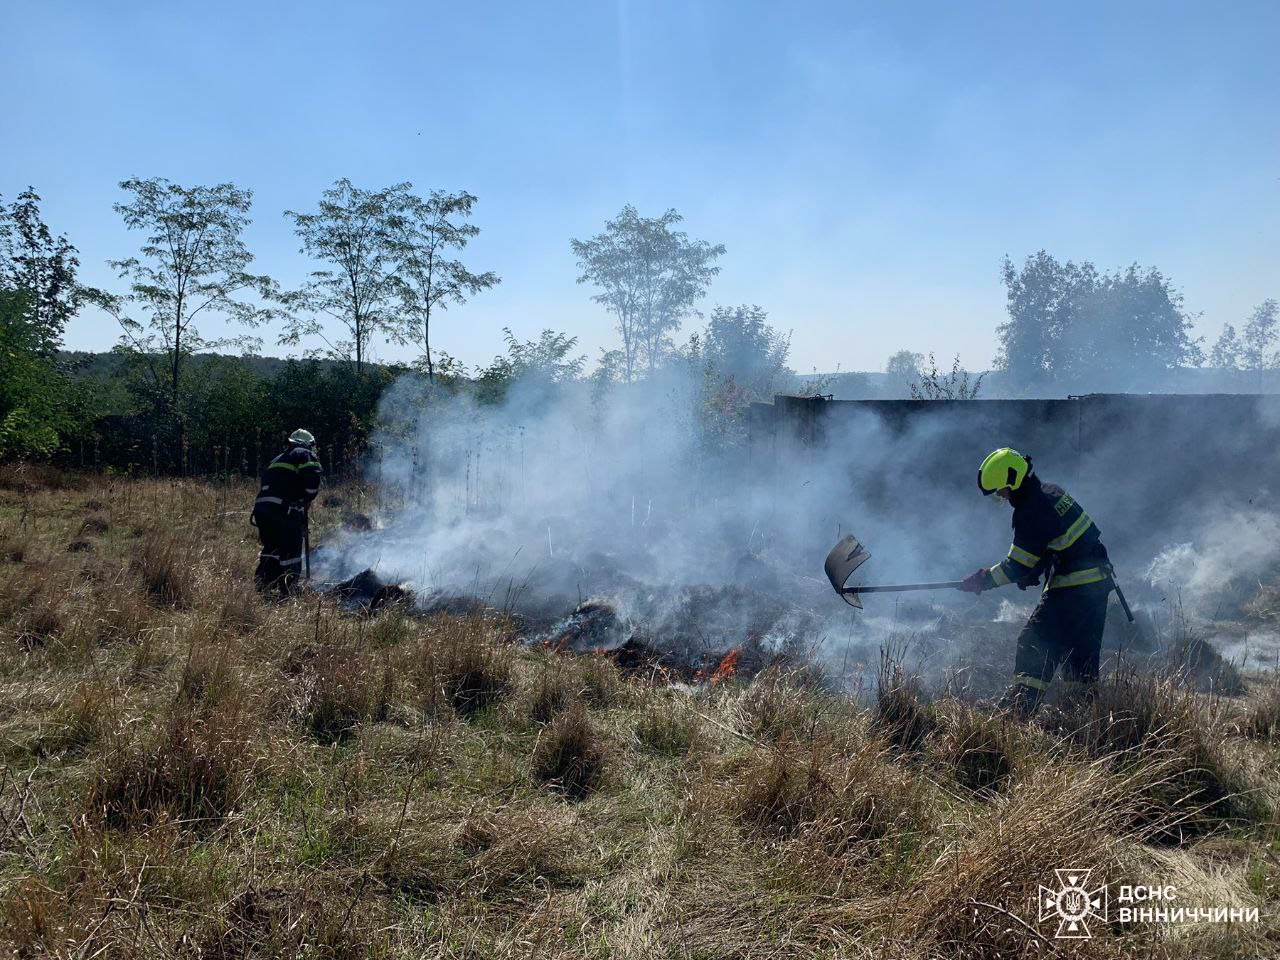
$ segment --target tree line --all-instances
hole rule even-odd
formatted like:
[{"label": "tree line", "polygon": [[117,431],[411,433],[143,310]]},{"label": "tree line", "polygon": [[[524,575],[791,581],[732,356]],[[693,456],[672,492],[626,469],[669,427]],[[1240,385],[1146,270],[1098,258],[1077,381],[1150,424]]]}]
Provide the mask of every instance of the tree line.
[{"label": "tree line", "polygon": [[[536,340],[521,340],[505,329],[506,352],[472,371],[432,344],[433,320],[501,282],[496,272],[475,270],[463,261],[468,242],[480,232],[471,221],[477,198],[464,191],[418,191],[408,182],[368,190],[342,178],[324,191],[314,209],[284,212],[313,268],[295,290],[257,272],[243,234],[250,221],[252,192],[234,185],[184,186],[158,177],[122,181],[123,198],[113,209],[142,238],[135,256],[111,261],[120,289],[98,290],[78,282],[79,254],[67,237],[49,230],[30,187],[0,211],[0,458],[67,455],[91,441],[95,463],[184,472],[216,463],[249,470],[266,436],[271,444],[299,423],[312,424],[336,449],[356,458],[376,429],[382,390],[406,373],[422,376],[426,391],[469,392],[481,403],[500,403],[516,380],[588,384],[593,393],[678,372],[696,386],[692,396],[710,436],[731,438],[745,404],[782,392],[970,400],[994,380],[1005,395],[1132,388],[1170,371],[1203,365],[1207,357],[1181,295],[1159,270],[1136,266],[1108,271],[1039,253],[1000,265],[1009,315],[996,329],[999,350],[990,379],[905,349],[892,356],[878,385],[855,373],[800,378],[787,366],[791,341],[758,305],[716,306],[706,316],[696,310],[719,272],[726,246],[688,237],[677,210],[646,218],[629,204],[595,236],[568,241],[580,282],[614,322],[619,346],[601,351],[590,376],[576,337],[547,328]],[[1276,302],[1267,299],[1237,332],[1229,324],[1207,355],[1208,363],[1246,377],[1278,367]],[[61,352],[66,323],[89,304],[115,319],[122,336],[108,364]],[[303,360],[256,363],[266,330],[291,350],[318,342]],[[415,360],[388,365],[370,362],[374,339],[417,348]],[[212,316],[227,322],[232,332],[214,339],[201,334]],[[675,336],[690,319],[699,327],[681,344]]]},{"label": "tree line", "polygon": [[[1133,264],[1120,270],[1101,270],[1091,262],[1060,261],[1041,249],[1018,266],[1006,256],[1000,274],[1006,290],[1008,319],[997,327],[999,350],[994,367],[1006,378],[1006,391],[1023,395],[1034,391],[1141,390],[1162,382],[1172,372],[1205,365],[1204,338],[1192,336],[1197,315],[1188,312],[1182,295],[1159,269]],[[1268,298],[1253,311],[1241,339],[1229,323],[1207,356],[1209,366],[1218,370],[1263,372],[1280,368],[1280,354],[1277,350],[1277,303]]]}]

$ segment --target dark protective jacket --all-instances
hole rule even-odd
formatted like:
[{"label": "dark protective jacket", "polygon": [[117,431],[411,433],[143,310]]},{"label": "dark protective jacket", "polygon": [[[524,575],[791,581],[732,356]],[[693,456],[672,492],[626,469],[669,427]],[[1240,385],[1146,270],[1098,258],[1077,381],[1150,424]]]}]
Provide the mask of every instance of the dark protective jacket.
[{"label": "dark protective jacket", "polygon": [[254,515],[269,514],[285,515],[303,513],[318,493],[323,473],[322,466],[313,451],[304,446],[297,445],[275,457],[262,473],[260,489],[254,507]]},{"label": "dark protective jacket", "polygon": [[1042,576],[1047,575],[1046,591],[1107,581],[1110,576],[1107,553],[1101,541],[1100,531],[1080,505],[1064,490],[1055,484],[1043,483],[1033,474],[1027,476],[1011,498],[1013,509],[1013,541],[1007,557],[988,571],[994,587],[1016,582],[1023,589],[1039,582]]}]

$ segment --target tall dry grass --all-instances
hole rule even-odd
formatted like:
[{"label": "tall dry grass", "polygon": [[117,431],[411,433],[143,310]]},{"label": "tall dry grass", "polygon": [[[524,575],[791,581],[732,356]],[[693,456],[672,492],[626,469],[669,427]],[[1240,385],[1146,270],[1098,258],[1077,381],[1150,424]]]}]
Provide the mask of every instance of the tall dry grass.
[{"label": "tall dry grass", "polygon": [[[813,672],[769,668],[749,681],[689,687],[620,676],[610,660],[522,649],[506,623],[471,612],[423,618],[394,607],[358,616],[319,596],[264,604],[251,589],[256,540],[244,517],[252,486],[9,474],[0,479],[0,952],[21,957],[753,957],[1265,957],[1280,935],[1273,917],[1253,929],[1143,929],[1105,924],[1088,944],[1062,947],[1036,919],[1036,890],[1068,859],[1124,883],[1173,867],[1241,903],[1273,903],[1275,686],[1253,679],[1247,699],[1203,694],[1178,678],[1121,677],[1095,700],[1024,726],[923,688],[891,650],[870,703],[824,688]],[[318,531],[341,522],[318,510]]]}]

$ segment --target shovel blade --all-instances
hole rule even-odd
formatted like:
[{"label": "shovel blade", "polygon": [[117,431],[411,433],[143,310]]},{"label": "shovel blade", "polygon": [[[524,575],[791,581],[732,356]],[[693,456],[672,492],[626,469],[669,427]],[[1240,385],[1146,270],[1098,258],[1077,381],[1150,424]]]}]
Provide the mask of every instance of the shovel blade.
[{"label": "shovel blade", "polygon": [[825,571],[833,587],[850,606],[863,608],[856,592],[845,592],[845,586],[851,575],[871,556],[853,535],[848,535],[839,541],[829,553],[824,564]]}]

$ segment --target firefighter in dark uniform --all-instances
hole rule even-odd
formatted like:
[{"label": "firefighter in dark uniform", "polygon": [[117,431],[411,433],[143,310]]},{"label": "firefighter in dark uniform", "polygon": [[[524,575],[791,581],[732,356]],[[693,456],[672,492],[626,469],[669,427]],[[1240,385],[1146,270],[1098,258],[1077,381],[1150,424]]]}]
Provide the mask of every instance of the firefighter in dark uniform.
[{"label": "firefighter in dark uniform", "polygon": [[255,583],[259,591],[277,590],[286,595],[292,592],[301,572],[309,506],[318,493],[323,472],[315,451],[315,439],[310,432],[300,428],[290,435],[287,449],[272,460],[262,474],[260,489],[251,516],[251,522],[257,527],[262,546],[255,574]]},{"label": "firefighter in dark uniform", "polygon": [[1068,697],[1089,697],[1098,678],[1102,637],[1112,580],[1111,566],[1097,526],[1079,504],[1058,485],[1042,482],[1032,471],[1032,460],[1007,447],[992,452],[979,468],[978,485],[984,495],[995,494],[1013,506],[1013,541],[1006,559],[989,568],[980,568],[965,578],[959,589],[976,593],[1015,582],[1022,590],[1046,580],[1040,600],[1018,638],[1013,681],[1001,704],[1012,708],[1020,719],[1028,719],[1036,710],[1059,667]]}]

